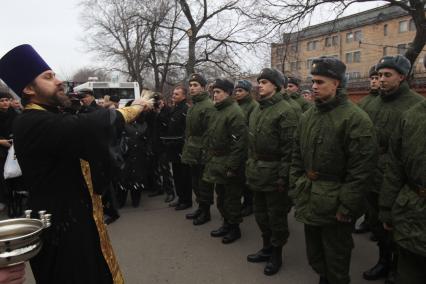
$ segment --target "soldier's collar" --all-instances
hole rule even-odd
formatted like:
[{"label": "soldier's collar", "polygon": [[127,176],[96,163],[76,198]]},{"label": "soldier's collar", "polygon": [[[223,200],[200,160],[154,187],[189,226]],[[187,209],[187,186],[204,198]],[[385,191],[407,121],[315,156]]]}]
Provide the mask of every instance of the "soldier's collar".
[{"label": "soldier's collar", "polygon": [[386,93],[382,91],[380,91],[380,96],[383,101],[391,101],[397,98],[401,95],[409,90],[409,87],[407,82],[405,81],[403,81],[397,89],[392,92],[388,93]]},{"label": "soldier's collar", "polygon": [[220,102],[215,104],[215,108],[219,110],[220,110],[227,107],[228,106],[230,106],[234,101],[233,97],[229,96],[229,97]]},{"label": "soldier's collar", "polygon": [[275,104],[284,99],[281,93],[280,92],[276,92],[272,97],[270,97],[263,99],[259,100],[259,104],[261,109],[266,108]]},{"label": "soldier's collar", "polygon": [[199,94],[192,96],[191,99],[193,103],[197,103],[209,98],[209,93],[204,91]]},{"label": "soldier's collar", "polygon": [[338,106],[346,102],[347,100],[347,96],[345,91],[343,90],[338,90],[337,93],[334,98],[330,99],[327,101],[319,103],[320,102],[315,102],[315,105],[318,111],[323,112],[327,112],[332,110]]}]

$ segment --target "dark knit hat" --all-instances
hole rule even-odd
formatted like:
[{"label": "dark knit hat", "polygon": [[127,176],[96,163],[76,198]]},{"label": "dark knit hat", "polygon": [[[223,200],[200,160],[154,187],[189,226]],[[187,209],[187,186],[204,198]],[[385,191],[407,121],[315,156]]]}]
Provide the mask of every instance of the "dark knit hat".
[{"label": "dark knit hat", "polygon": [[0,99],[5,98],[11,99],[12,97],[8,92],[0,90]]},{"label": "dark knit hat", "polygon": [[246,90],[248,92],[250,92],[252,88],[252,83],[251,85],[250,81],[246,80],[238,80],[235,85],[234,88],[235,89],[240,88]]},{"label": "dark knit hat", "polygon": [[277,86],[277,91],[280,91],[283,85],[285,85],[286,82],[284,82],[284,77],[281,72],[273,68],[263,68],[261,72],[257,78],[257,82],[258,82],[262,79],[265,79],[269,81],[276,86]]},{"label": "dark knit hat", "polygon": [[296,85],[296,86],[300,86],[301,80],[299,78],[293,77],[288,77],[288,83],[291,84],[289,83]]},{"label": "dark knit hat", "polygon": [[19,96],[21,96],[24,88],[34,80],[37,76],[46,71],[52,69],[47,64],[35,50],[32,46],[25,44],[16,47],[3,56],[0,60],[0,78]]},{"label": "dark knit hat", "polygon": [[120,97],[118,95],[114,94],[110,96],[110,101],[117,103],[120,102]]},{"label": "dark knit hat", "polygon": [[207,85],[207,81],[202,75],[197,73],[194,73],[190,75],[188,82],[194,81],[199,83],[202,87],[205,87]]},{"label": "dark knit hat", "polygon": [[314,75],[318,75],[333,78],[338,80],[342,82],[345,80],[346,66],[343,62],[338,59],[334,57],[321,56],[321,57],[315,59],[314,58],[312,63],[311,74]]},{"label": "dark knit hat", "polygon": [[376,65],[373,65],[369,70],[369,77],[373,76],[377,76],[378,74],[376,67]]},{"label": "dark knit hat", "polygon": [[397,56],[385,56],[378,62],[376,66],[376,70],[379,70],[383,68],[390,68],[395,70],[399,73],[406,76],[408,75],[411,67],[411,64],[409,60],[404,56],[400,55],[395,55]]},{"label": "dark knit hat", "polygon": [[234,85],[232,82],[227,79],[221,79],[219,78],[214,81],[212,85],[212,89],[216,88],[220,89],[224,91],[230,95],[233,93]]}]

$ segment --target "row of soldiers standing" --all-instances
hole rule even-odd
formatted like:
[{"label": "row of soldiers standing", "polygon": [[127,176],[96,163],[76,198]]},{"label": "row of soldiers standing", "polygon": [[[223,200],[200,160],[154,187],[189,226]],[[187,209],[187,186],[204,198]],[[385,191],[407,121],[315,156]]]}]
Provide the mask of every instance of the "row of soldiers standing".
[{"label": "row of soldiers standing", "polygon": [[[221,237],[224,244],[232,243],[241,237],[241,197],[254,200],[254,213],[263,241],[263,249],[246,257],[249,262],[267,262],[263,272],[268,276],[277,273],[282,265],[282,249],[289,237],[287,215],[294,204],[296,219],[304,224],[307,254],[310,265],[320,276],[319,283],[350,283],[349,271],[351,252],[354,246],[352,236],[355,221],[365,212],[365,199],[369,200],[369,216],[379,234],[380,264],[385,260],[390,263],[392,238],[396,242],[399,254],[397,283],[421,283],[425,278],[425,214],[425,128],[420,119],[425,116],[425,100],[409,89],[406,79],[411,65],[404,56],[383,57],[374,69],[380,79],[380,90],[372,93],[362,104],[362,109],[349,101],[346,94],[346,66],[336,58],[322,57],[313,60],[312,70],[315,104],[312,108],[304,101],[296,101],[285,92],[288,79],[275,69],[265,67],[257,78],[259,86],[259,101],[255,101],[250,94],[251,84],[247,81],[238,81],[235,85],[227,79],[216,79],[212,86],[214,104],[206,89],[207,82],[201,74],[192,74],[189,79],[189,91],[193,104],[187,112],[185,141],[181,161],[190,167],[192,186],[199,208],[185,216],[198,226],[210,221],[210,210],[216,190],[217,207],[223,218],[223,225],[211,232],[211,237]],[[389,268],[377,274],[377,266],[363,274],[365,279],[372,280],[388,275]]]}]

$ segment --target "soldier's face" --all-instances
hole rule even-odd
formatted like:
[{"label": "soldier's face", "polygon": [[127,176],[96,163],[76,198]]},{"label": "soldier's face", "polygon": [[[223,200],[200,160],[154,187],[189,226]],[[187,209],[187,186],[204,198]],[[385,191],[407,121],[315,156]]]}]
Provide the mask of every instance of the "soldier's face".
[{"label": "soldier's face", "polygon": [[178,103],[186,99],[184,92],[181,88],[177,88],[173,90],[172,97],[172,101],[174,104]]},{"label": "soldier's face", "polygon": [[189,92],[191,96],[197,95],[198,94],[205,90],[204,89],[201,85],[201,84],[195,81],[191,81],[190,83],[189,81]]},{"label": "soldier's face", "polygon": [[312,87],[312,91],[313,97],[316,102],[323,102],[335,96],[339,85],[339,81],[335,79],[323,76],[315,75],[314,74],[312,80],[313,84]]},{"label": "soldier's face", "polygon": [[246,97],[248,94],[249,96],[249,91],[248,93],[245,89],[239,88],[237,88],[234,90],[235,98],[237,101],[242,99]]},{"label": "soldier's face", "polygon": [[71,104],[69,97],[65,95],[64,88],[61,80],[57,79],[56,75],[52,70],[48,70],[37,76],[33,82],[25,88],[23,92],[31,98],[31,102],[49,105],[50,106],[62,106]]},{"label": "soldier's face", "polygon": [[289,94],[296,93],[299,89],[299,87],[297,85],[290,83],[289,82],[286,89]]},{"label": "soldier's face", "polygon": [[379,89],[380,85],[379,81],[379,77],[378,75],[374,75],[369,78],[370,82],[370,89],[375,90]]},{"label": "soldier's face", "polygon": [[217,88],[214,88],[213,91],[213,95],[214,103],[216,104],[221,102],[230,96],[229,95],[229,94],[221,89]]},{"label": "soldier's face", "polygon": [[384,91],[385,92],[391,92],[399,87],[401,83],[405,78],[405,76],[400,74],[395,70],[390,68],[383,68],[379,70],[378,69],[378,73],[380,84],[380,89]]},{"label": "soldier's face", "polygon": [[258,82],[258,90],[260,97],[264,97],[271,96],[276,92],[277,88],[273,83],[268,80],[264,79],[260,79]]}]

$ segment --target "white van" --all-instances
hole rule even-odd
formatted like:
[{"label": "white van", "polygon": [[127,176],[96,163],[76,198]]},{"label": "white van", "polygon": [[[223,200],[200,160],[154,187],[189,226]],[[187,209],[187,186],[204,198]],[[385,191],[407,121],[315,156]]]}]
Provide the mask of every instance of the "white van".
[{"label": "white van", "polygon": [[118,95],[120,99],[119,103],[120,107],[124,106],[128,101],[140,98],[140,94],[139,85],[137,82],[104,82],[95,81],[91,82],[86,82],[73,88],[74,92],[78,92],[82,90],[89,89],[93,91],[95,99],[103,99],[107,95],[109,96],[114,95]]}]

